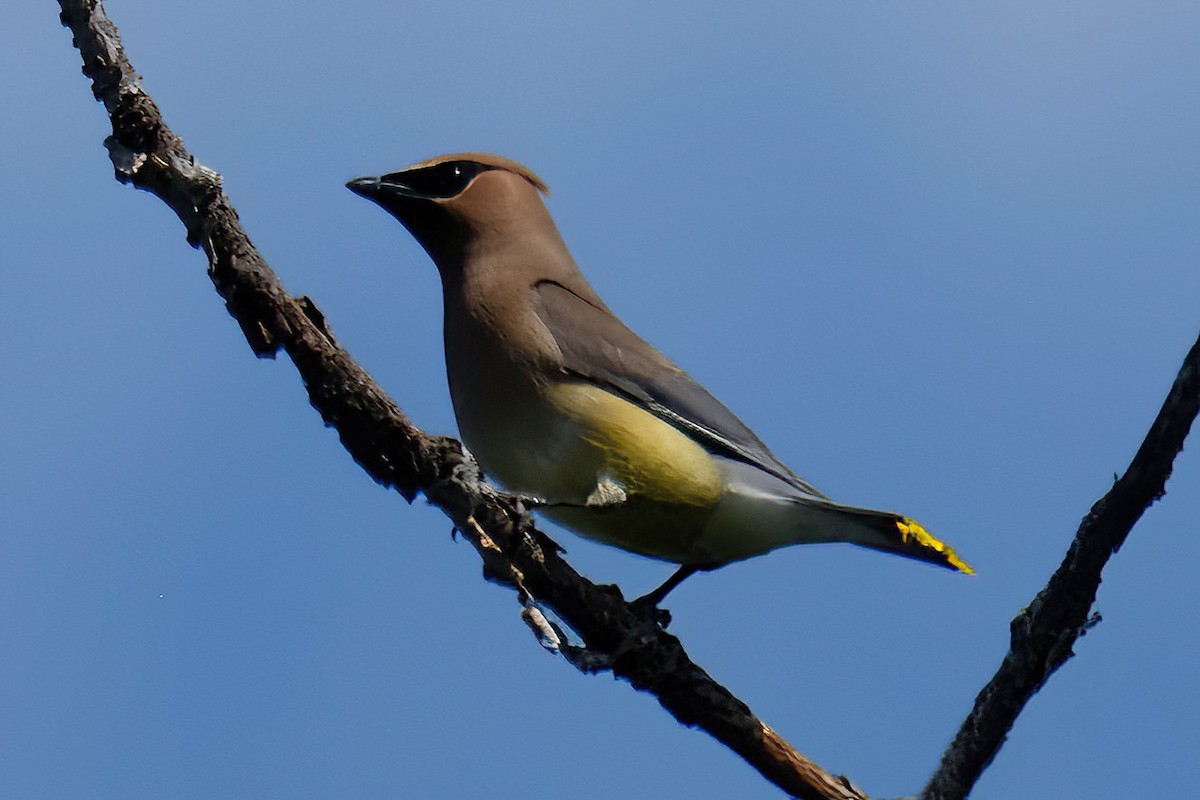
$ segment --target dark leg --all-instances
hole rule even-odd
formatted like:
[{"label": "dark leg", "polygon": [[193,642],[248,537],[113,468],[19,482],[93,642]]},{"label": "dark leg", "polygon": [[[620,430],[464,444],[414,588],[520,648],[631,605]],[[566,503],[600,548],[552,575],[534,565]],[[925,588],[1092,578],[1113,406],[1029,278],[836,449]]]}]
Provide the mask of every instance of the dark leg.
[{"label": "dark leg", "polygon": [[662,584],[652,591],[633,601],[633,605],[646,608],[657,608],[667,594],[695,572],[700,571],[703,567],[695,565],[683,565]]}]

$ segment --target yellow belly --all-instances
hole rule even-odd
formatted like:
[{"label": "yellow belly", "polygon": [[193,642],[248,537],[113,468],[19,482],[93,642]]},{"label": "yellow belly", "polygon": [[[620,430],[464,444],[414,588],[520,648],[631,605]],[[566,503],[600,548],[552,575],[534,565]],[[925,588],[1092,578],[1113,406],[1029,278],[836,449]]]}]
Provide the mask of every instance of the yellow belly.
[{"label": "yellow belly", "polygon": [[631,495],[645,501],[710,509],[720,498],[722,487],[720,472],[710,455],[692,439],[640,407],[590,384],[565,383],[550,388],[547,396],[555,408],[571,422],[580,443],[573,456],[590,476],[607,477],[621,485]]},{"label": "yellow belly", "polygon": [[550,505],[545,514],[581,535],[649,556],[684,564],[699,559],[694,547],[722,496],[723,482],[719,469],[707,451],[683,433],[638,406],[591,384],[577,382],[541,387],[537,397],[528,396],[508,408],[509,424],[492,424],[477,442],[467,441],[487,470],[511,489],[543,497]]},{"label": "yellow belly", "polygon": [[[709,454],[685,434],[632,403],[587,383],[558,384],[548,394],[553,405],[574,424],[580,444],[570,460],[595,483],[610,485],[610,490],[594,493],[589,504],[582,507],[563,507],[547,511],[552,518],[583,535],[641,554],[679,563],[695,560],[695,546],[723,491],[720,472]],[[625,494],[616,502],[604,502],[615,493]]]}]

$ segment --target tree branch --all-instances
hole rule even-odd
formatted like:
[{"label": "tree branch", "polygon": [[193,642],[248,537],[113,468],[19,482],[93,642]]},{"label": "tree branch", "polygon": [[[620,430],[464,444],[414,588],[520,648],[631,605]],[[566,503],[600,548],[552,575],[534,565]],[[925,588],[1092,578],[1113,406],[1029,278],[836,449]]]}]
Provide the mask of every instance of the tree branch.
[{"label": "tree branch", "polygon": [[1099,621],[1099,615],[1089,615],[1100,584],[1102,568],[1123,543],[1136,522],[1150,505],[1165,495],[1165,484],[1200,408],[1200,338],[1189,351],[1161,409],[1126,471],[1084,517],[1066,556],[1043,590],[1011,623],[1011,648],[995,675],[977,696],[975,704],[924,790],[921,800],[962,800],[997,753],[1026,703],[1072,655],[1075,640]]},{"label": "tree branch", "polygon": [[518,502],[489,488],[457,441],[422,433],[334,339],[321,314],[308,299],[291,297],[250,241],[221,186],[219,175],[196,161],[166,124],[125,56],[117,30],[105,14],[100,0],[60,0],[62,23],[71,30],[96,98],[105,104],[114,132],[105,141],[118,180],[155,194],[176,213],[185,226],[188,242],[206,253],[210,278],[257,356],[272,358],[282,348],[297,366],[312,403],[326,424],[336,429],[345,448],[376,482],[398,490],[410,502],[419,491],[446,513],[480,553],[487,578],[514,587],[527,611],[541,604],[551,607],[585,640],[583,649],[560,643],[557,647],[576,667],[589,672],[608,670],[651,694],[682,724],[701,728],[733,750],[784,791],[806,800],[866,800],[845,778],[830,775],[802,756],[689,658],[678,640],[632,610],[615,587],[593,585],[562,560],[551,541],[533,528]]}]

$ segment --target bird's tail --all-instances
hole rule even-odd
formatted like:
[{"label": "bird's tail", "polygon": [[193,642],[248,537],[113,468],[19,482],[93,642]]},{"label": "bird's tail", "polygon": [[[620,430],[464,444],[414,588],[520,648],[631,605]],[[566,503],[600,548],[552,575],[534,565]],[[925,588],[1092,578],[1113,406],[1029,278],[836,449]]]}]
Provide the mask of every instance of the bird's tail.
[{"label": "bird's tail", "polygon": [[960,558],[952,547],[939,540],[914,520],[892,513],[829,504],[839,518],[841,529],[839,539],[865,547],[923,561],[968,574],[974,574],[973,568]]}]

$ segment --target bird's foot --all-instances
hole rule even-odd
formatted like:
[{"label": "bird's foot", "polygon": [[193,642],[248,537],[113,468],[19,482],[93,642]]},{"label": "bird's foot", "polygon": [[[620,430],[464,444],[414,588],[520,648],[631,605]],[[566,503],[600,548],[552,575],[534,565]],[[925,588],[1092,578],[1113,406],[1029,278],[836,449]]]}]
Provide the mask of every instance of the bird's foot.
[{"label": "bird's foot", "polygon": [[524,494],[512,494],[510,496],[514,502],[517,511],[522,514],[528,514],[535,510],[549,505],[549,501],[544,498],[532,495]]},{"label": "bird's foot", "polygon": [[508,497],[517,516],[516,522],[517,528],[521,535],[514,537],[506,555],[511,555],[525,541],[525,537],[529,536],[534,544],[556,553],[566,553],[565,549],[543,532],[537,529],[532,512],[536,509],[554,505],[545,499],[537,496],[522,494],[512,494]]},{"label": "bird's foot", "polygon": [[629,602],[628,605],[636,617],[654,626],[664,629],[668,627],[672,619],[670,611],[658,607],[659,598],[655,597],[655,591]]},{"label": "bird's foot", "polygon": [[524,531],[535,528],[532,512],[548,505],[548,501],[543,498],[524,494],[512,494],[507,497],[511,502],[513,511],[516,515],[516,522],[520,530]]}]

